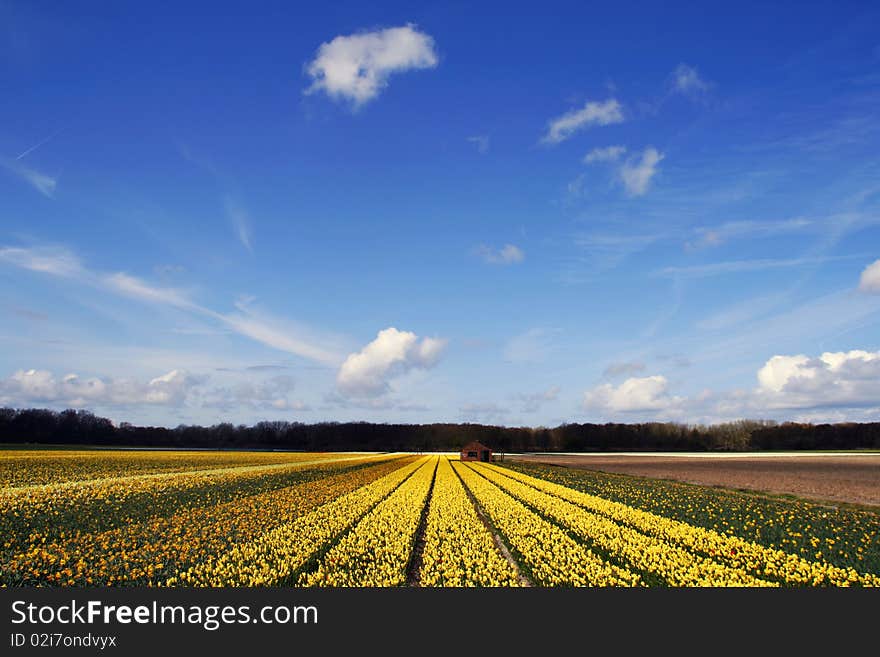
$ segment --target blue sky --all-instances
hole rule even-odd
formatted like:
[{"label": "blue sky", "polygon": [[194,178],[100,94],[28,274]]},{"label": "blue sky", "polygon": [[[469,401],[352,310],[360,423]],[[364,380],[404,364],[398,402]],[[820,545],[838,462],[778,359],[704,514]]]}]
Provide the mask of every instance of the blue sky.
[{"label": "blue sky", "polygon": [[667,420],[708,423],[747,417],[817,421],[880,421],[880,36],[880,12],[869,3],[631,4],[543,3],[539,6],[343,2],[315,9],[284,3],[187,3],[184,8],[100,3],[0,2],[0,406],[86,408],[119,421],[168,425],[266,419],[413,422],[453,421],[552,426],[562,422]]}]

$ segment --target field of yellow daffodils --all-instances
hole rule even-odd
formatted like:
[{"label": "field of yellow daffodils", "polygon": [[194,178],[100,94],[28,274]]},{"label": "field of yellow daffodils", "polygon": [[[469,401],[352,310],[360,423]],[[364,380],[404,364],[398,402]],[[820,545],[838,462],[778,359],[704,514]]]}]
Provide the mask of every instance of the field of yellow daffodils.
[{"label": "field of yellow daffodils", "polygon": [[[880,569],[875,554],[879,521],[870,512],[838,511],[833,523],[817,522],[812,536],[802,520],[828,511],[797,501],[764,502],[691,488],[676,490],[648,480],[602,478],[601,473],[577,473],[543,466],[462,462],[450,456],[411,454],[0,450],[0,586],[124,586],[473,587],[552,586],[677,587],[880,586]],[[745,503],[750,513],[737,515]]]}]

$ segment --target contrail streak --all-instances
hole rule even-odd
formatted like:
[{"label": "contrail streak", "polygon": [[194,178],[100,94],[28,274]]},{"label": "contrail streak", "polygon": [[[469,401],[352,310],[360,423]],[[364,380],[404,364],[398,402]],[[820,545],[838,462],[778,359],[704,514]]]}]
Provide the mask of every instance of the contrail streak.
[{"label": "contrail streak", "polygon": [[45,144],[57,136],[62,130],[57,131],[30,148],[26,150],[15,158],[15,160],[20,160],[32,152]]}]

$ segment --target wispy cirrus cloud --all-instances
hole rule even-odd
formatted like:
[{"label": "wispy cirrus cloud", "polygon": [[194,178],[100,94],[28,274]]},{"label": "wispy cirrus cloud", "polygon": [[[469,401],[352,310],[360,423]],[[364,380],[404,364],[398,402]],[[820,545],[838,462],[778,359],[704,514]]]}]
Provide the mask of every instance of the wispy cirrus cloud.
[{"label": "wispy cirrus cloud", "polygon": [[306,65],[306,72],[312,79],[312,84],[305,90],[305,94],[326,93],[330,98],[348,100],[355,109],[376,98],[388,84],[388,80],[392,75],[408,71],[432,68],[437,66],[439,59],[431,36],[418,30],[412,23],[403,26],[336,37],[320,45],[314,59]]},{"label": "wispy cirrus cloud", "polygon": [[729,274],[785,268],[793,268],[820,264],[831,261],[850,259],[856,256],[806,256],[806,257],[783,259],[761,259],[730,261],[684,266],[672,266],[655,271],[652,275],[656,276],[686,278],[702,278]]},{"label": "wispy cirrus cloud", "polygon": [[57,179],[49,175],[27,166],[17,160],[4,159],[0,159],[0,165],[10,173],[21,179],[47,198],[54,198],[54,194],[57,186]]},{"label": "wispy cirrus cloud", "polygon": [[799,217],[785,220],[767,221],[748,220],[725,222],[715,226],[701,226],[694,229],[694,237],[685,242],[685,247],[689,249],[695,249],[718,246],[734,239],[764,238],[803,231],[816,225],[816,221]]},{"label": "wispy cirrus cloud", "polygon": [[0,165],[8,171],[26,182],[39,192],[48,198],[53,198],[57,183],[57,178],[49,175],[27,166],[22,161],[23,159],[56,137],[62,131],[59,130],[26,149],[13,159],[0,158]]},{"label": "wispy cirrus cloud", "polygon": [[230,196],[224,197],[224,206],[227,216],[232,224],[236,236],[241,244],[248,252],[253,253],[252,232],[252,222],[249,213],[240,203]]},{"label": "wispy cirrus cloud", "polygon": [[326,365],[335,366],[343,359],[336,346],[332,344],[333,340],[323,340],[308,336],[310,331],[287,320],[283,320],[253,309],[249,304],[236,303],[238,312],[226,314],[203,310],[208,314],[238,334],[278,350],[301,356]]},{"label": "wispy cirrus cloud", "polygon": [[270,347],[328,365],[336,365],[343,360],[341,354],[328,340],[306,336],[307,331],[291,322],[280,320],[252,310],[248,304],[240,302],[236,305],[238,312],[232,313],[217,312],[195,302],[187,292],[174,288],[160,286],[124,272],[102,272],[89,269],[82,265],[79,259],[68,250],[58,247],[27,248],[17,247],[0,247],[0,261],[21,268],[66,279],[107,291],[119,296],[146,303],[172,307],[182,311],[209,318],[238,334]]},{"label": "wispy cirrus cloud", "polygon": [[34,248],[14,247],[0,247],[0,261],[31,271],[50,274],[62,277],[71,278],[83,276],[86,272],[79,260],[74,254],[64,248],[52,246]]},{"label": "wispy cirrus cloud", "polygon": [[592,126],[605,126],[624,122],[623,106],[614,97],[604,101],[587,101],[582,108],[571,111],[548,121],[546,134],[541,138],[541,143],[550,144],[558,144],[570,138],[577,132]]},{"label": "wispy cirrus cloud", "polygon": [[153,285],[123,272],[98,275],[96,280],[100,282],[109,289],[119,294],[133,299],[150,303],[157,303],[183,309],[201,309],[188,298],[184,292],[171,288]]}]

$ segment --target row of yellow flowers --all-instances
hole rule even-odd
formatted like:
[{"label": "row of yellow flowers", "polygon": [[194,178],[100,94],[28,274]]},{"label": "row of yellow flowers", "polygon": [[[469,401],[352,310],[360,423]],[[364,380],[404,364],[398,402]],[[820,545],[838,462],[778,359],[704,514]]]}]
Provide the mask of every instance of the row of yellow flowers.
[{"label": "row of yellow flowers", "polygon": [[312,511],[259,536],[253,540],[239,544],[218,557],[209,559],[167,580],[165,585],[206,586],[270,586],[289,582],[303,567],[331,545],[336,538],[348,529],[412,475],[426,461],[422,458],[397,469],[381,478],[318,507]]},{"label": "row of yellow flowers", "polygon": [[184,508],[169,516],[161,516],[102,532],[76,532],[30,546],[21,551],[3,553],[0,559],[0,584],[8,586],[69,585],[151,585],[162,581],[212,556],[218,555],[240,542],[247,541],[379,478],[400,467],[404,462],[387,461],[352,471],[338,466],[336,475],[326,465],[327,476],[295,485],[207,507]]},{"label": "row of yellow flowers", "polygon": [[442,455],[438,466],[426,521],[425,537],[419,581],[421,586],[465,587],[470,586],[518,586],[517,573],[495,545],[491,534],[479,517],[460,480],[453,470],[447,457]]},{"label": "row of yellow flowers", "polygon": [[760,577],[798,586],[819,586],[823,585],[844,586],[856,585],[869,586],[880,586],[880,576],[837,567],[822,561],[810,561],[798,556],[742,539],[653,514],[508,469],[492,465],[485,468],[526,484],[583,508],[600,514],[617,523],[631,527],[647,535],[656,537],[734,568],[753,573]]},{"label": "row of yellow flowers", "polygon": [[425,457],[416,473],[370,512],[347,534],[327,552],[314,572],[303,574],[299,580],[299,585],[308,586],[383,587],[398,586],[404,584],[416,534],[424,507],[427,501],[435,471],[438,457]]},{"label": "row of yellow flowers", "polygon": [[110,478],[0,490],[0,549],[19,551],[35,544],[47,542],[73,532],[101,532],[175,512],[182,507],[210,506],[296,483],[304,471],[322,468],[332,470],[342,464],[350,466],[369,461],[383,461],[393,456],[336,455],[293,455],[291,462]]},{"label": "row of yellow flowers", "polygon": [[664,480],[657,480],[584,470],[508,461],[506,467],[605,499],[614,501],[658,515],[799,555],[809,561],[820,559],[845,569],[853,568],[859,572],[880,573],[880,515],[868,511],[842,507],[835,508],[801,499],[779,499]]},{"label": "row of yellow flowers", "polygon": [[[481,474],[513,496],[538,510],[606,554],[625,563],[630,567],[651,574],[671,586],[771,586],[775,584],[753,576],[742,569],[725,565],[686,550],[653,536],[647,535],[543,491],[533,486],[503,475],[488,465],[475,466]],[[540,481],[530,482],[541,486]]]},{"label": "row of yellow flowers", "polygon": [[309,458],[303,453],[262,452],[121,450],[0,450],[0,488],[10,488],[114,477],[120,477],[200,469],[281,463]]},{"label": "row of yellow flowers", "polygon": [[506,538],[528,570],[535,583],[542,586],[635,586],[640,584],[639,575],[611,564],[572,538],[556,525],[545,520],[495,485],[461,463],[453,463],[454,468],[496,527]]}]

